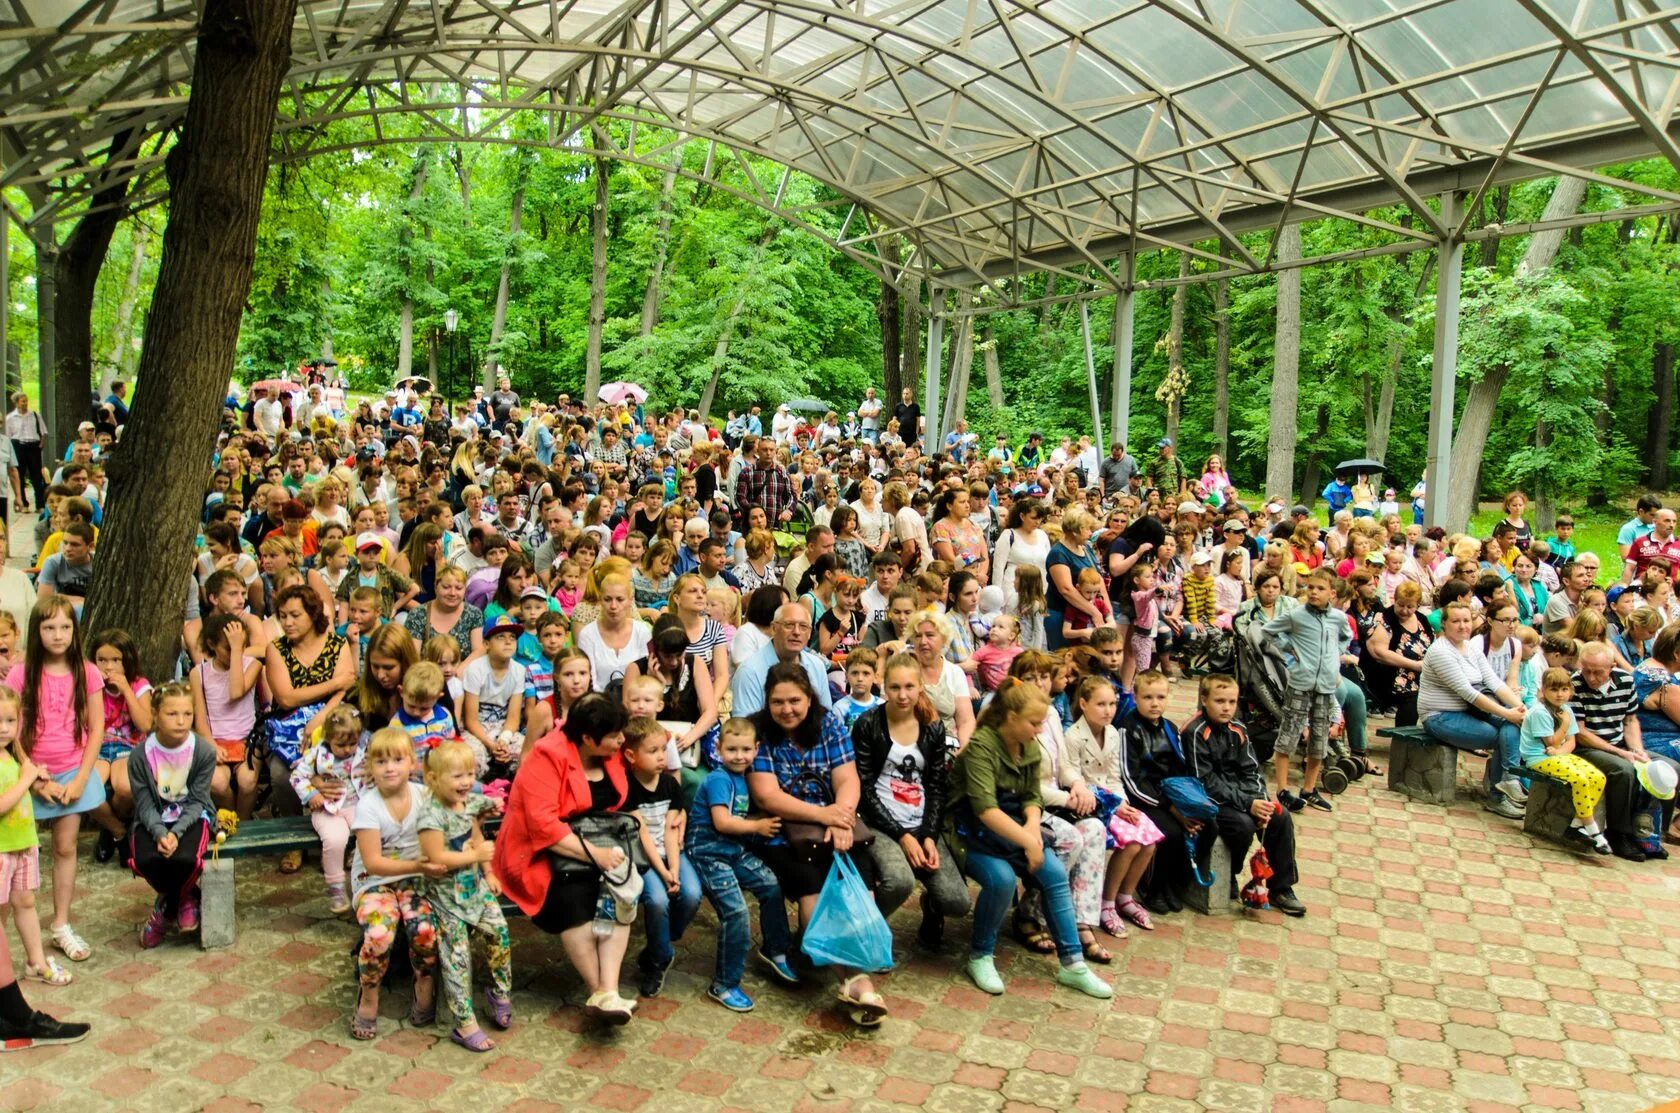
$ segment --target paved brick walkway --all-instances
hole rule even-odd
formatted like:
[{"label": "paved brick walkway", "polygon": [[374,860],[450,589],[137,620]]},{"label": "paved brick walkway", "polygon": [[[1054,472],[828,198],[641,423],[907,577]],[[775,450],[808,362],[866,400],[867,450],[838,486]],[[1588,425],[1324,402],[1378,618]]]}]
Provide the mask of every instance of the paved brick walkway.
[{"label": "paved brick walkway", "polygon": [[1334,818],[1309,812],[1300,823],[1307,919],[1173,917],[1116,945],[1116,1000],[1101,1004],[1052,985],[1048,963],[1007,944],[998,956],[1010,993],[994,1000],[971,988],[952,957],[922,957],[912,945],[913,914],[895,919],[904,964],[883,983],[893,1015],[877,1033],[859,1033],[840,1021],[826,992],[797,997],[748,974],[759,1010],[740,1018],[703,999],[715,921],[704,911],[661,998],[644,1003],[637,1023],[607,1034],[579,1024],[579,988],[552,943],[521,922],[515,926],[516,1024],[493,1055],[477,1057],[448,1044],[444,1026],[419,1032],[406,1025],[407,994],[388,996],[377,1043],[354,1044],[344,1026],[353,999],[348,926],[329,917],[317,873],[282,879],[252,861],[241,865],[239,946],[208,955],[186,940],[141,953],[135,933],[151,897],[143,883],[85,859],[78,923],[97,950],[69,989],[30,988],[36,1004],[98,1024],[85,1044],[0,1059],[0,1109],[420,1110],[424,1109],[797,1110],[1286,1110],[1335,1109],[1636,1111],[1680,1096],[1680,950],[1671,941],[1680,904],[1680,863],[1640,866],[1583,858],[1531,841],[1513,825],[1465,804],[1449,810],[1414,804],[1366,782],[1340,798]]}]

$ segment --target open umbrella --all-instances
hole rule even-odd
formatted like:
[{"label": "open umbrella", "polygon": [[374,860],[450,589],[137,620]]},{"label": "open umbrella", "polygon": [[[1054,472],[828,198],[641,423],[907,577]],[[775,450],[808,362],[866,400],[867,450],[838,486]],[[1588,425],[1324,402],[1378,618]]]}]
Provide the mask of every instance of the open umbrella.
[{"label": "open umbrella", "polygon": [[819,399],[807,397],[789,400],[786,404],[792,411],[825,414],[835,408],[829,404]]},{"label": "open umbrella", "polygon": [[1335,466],[1335,471],[1338,476],[1349,474],[1364,474],[1369,475],[1384,472],[1384,466],[1381,462],[1368,458],[1357,458],[1343,461]]},{"label": "open umbrella", "polygon": [[303,390],[303,384],[286,379],[269,379],[256,382],[251,385],[251,390],[261,389],[278,392],[293,393]]},{"label": "open umbrella", "polygon": [[639,385],[631,382],[615,381],[603,385],[598,392],[599,399],[609,404],[616,405],[631,401],[637,404],[646,403],[648,392]]}]

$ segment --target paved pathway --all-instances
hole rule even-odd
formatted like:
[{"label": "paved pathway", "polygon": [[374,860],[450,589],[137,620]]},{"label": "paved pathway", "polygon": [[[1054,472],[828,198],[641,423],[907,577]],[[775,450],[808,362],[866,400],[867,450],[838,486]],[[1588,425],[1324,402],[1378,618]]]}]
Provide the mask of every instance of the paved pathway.
[{"label": "paved pathway", "polygon": [[[256,861],[241,863],[239,945],[211,955],[180,939],[143,953],[135,936],[151,897],[143,883],[85,859],[77,922],[97,950],[69,989],[31,988],[35,1003],[97,1023],[93,1038],[80,1045],[0,1059],[0,1109],[287,1110],[557,1109],[744,1110],[1192,1110],[1637,1110],[1680,1097],[1680,949],[1670,942],[1680,907],[1680,862],[1639,866],[1583,858],[1531,841],[1513,825],[1465,804],[1447,810],[1415,804],[1366,782],[1341,797],[1334,817],[1306,814],[1299,824],[1309,917],[1289,922],[1272,912],[1227,919],[1178,915],[1117,945],[1115,1001],[1101,1004],[1052,985],[1048,964],[1006,943],[999,959],[1010,993],[994,1000],[971,988],[952,957],[924,957],[912,946],[913,915],[895,919],[903,965],[884,982],[893,1015],[876,1034],[858,1033],[839,1020],[826,993],[796,996],[748,976],[759,1010],[740,1018],[703,999],[716,922],[703,910],[662,997],[644,1003],[637,1023],[607,1034],[580,1024],[578,982],[562,968],[558,948],[522,922],[515,926],[516,1023],[495,1054],[479,1058],[449,1044],[444,1026],[418,1032],[406,1024],[407,993],[388,996],[378,1042],[354,1044],[344,1027],[353,996],[349,925],[329,917],[318,873],[279,878]],[[1175,689],[1174,713],[1185,714],[1188,684]]]}]

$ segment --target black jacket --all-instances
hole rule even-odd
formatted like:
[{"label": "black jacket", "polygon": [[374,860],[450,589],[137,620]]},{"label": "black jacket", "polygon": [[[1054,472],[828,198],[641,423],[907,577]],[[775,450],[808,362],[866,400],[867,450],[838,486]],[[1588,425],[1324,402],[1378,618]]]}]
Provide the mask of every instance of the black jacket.
[{"label": "black jacket", "polygon": [[1165,798],[1160,788],[1160,781],[1168,777],[1189,775],[1177,729],[1165,718],[1153,723],[1146,720],[1134,709],[1129,711],[1119,724],[1126,748],[1125,768],[1129,771],[1129,783],[1137,798],[1134,802],[1152,805],[1164,804]]},{"label": "black jacket", "polygon": [[920,828],[909,832],[897,823],[881,804],[874,787],[882,773],[892,744],[887,727],[885,705],[879,705],[866,712],[852,724],[851,733],[856,762],[862,786],[859,808],[861,818],[877,834],[895,840],[908,833],[919,839],[936,838],[942,830],[947,789],[947,738],[942,723],[937,719],[921,727],[918,743],[923,762],[924,813]]},{"label": "black jacket", "polygon": [[1217,726],[1198,714],[1184,729],[1185,748],[1192,775],[1199,779],[1214,802],[1247,812],[1253,801],[1268,796],[1262,777],[1260,765],[1250,743],[1246,729],[1239,720]]}]

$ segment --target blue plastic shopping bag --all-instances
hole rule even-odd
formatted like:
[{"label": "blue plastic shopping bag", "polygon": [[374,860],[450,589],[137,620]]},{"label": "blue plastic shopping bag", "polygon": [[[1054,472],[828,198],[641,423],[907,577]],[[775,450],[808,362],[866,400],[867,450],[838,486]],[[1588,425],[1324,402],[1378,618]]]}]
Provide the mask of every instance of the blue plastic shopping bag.
[{"label": "blue plastic shopping bag", "polygon": [[847,853],[836,853],[802,941],[802,949],[816,965],[845,967],[867,972],[888,971],[894,966],[891,931]]}]

